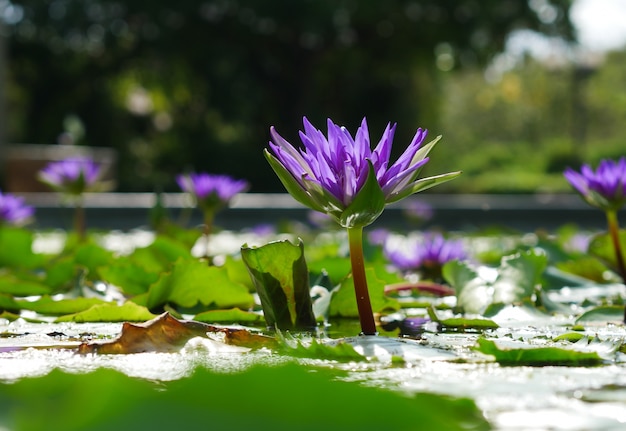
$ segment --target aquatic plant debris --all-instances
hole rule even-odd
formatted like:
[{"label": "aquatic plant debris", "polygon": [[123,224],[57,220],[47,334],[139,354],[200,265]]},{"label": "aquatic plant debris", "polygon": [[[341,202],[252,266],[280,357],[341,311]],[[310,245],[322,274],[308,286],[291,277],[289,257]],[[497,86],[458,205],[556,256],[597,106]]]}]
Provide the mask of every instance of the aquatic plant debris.
[{"label": "aquatic plant debris", "polygon": [[147,352],[167,352],[178,351],[191,339],[195,337],[207,337],[207,333],[219,334],[224,343],[253,348],[266,347],[275,347],[275,343],[272,338],[257,334],[252,334],[248,331],[243,329],[236,329],[220,328],[199,322],[178,320],[166,312],[155,318],[142,324],[124,323],[120,335],[112,341],[82,343],[78,348],[78,352],[82,354],[90,353],[107,354],[125,354]]}]

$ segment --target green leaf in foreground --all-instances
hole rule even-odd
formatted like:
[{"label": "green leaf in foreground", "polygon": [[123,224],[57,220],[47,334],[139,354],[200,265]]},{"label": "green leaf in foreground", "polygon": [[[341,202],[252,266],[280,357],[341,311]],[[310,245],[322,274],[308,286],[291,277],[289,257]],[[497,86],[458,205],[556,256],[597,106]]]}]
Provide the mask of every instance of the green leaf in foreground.
[{"label": "green leaf in foreground", "polygon": [[127,302],[120,306],[111,303],[95,305],[86,310],[73,314],[62,316],[56,319],[56,322],[124,322],[128,321],[133,322],[141,322],[153,319],[156,315],[150,313],[148,309],[132,302]]},{"label": "green leaf in foreground", "polygon": [[499,364],[513,366],[548,366],[553,365],[574,366],[578,366],[600,364],[603,360],[596,352],[582,351],[567,348],[549,347],[500,348],[494,341],[483,338],[479,338],[476,350],[488,355],[492,355]]},{"label": "green leaf in foreground", "polygon": [[[336,372],[320,368],[314,372],[294,364],[273,367],[253,367],[243,372],[220,373],[200,368],[189,378],[158,384],[126,376],[116,371],[101,369],[89,374],[67,374],[56,370],[44,377],[25,379],[9,384],[0,384],[0,426],[28,431],[50,430],[50,424],[61,424],[64,431],[89,430],[93,431],[155,429],[207,429],[239,431],[249,430],[298,431],[397,430],[426,430],[449,431],[466,430],[485,431],[491,428],[472,400],[422,393],[408,395],[336,380]],[[321,402],[318,408],[314,408],[316,402]]]}]

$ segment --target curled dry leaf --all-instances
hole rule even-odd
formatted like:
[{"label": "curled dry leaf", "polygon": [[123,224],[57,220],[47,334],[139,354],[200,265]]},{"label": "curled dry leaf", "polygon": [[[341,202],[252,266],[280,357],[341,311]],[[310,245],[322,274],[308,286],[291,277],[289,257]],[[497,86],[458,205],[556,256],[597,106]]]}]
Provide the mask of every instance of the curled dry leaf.
[{"label": "curled dry leaf", "polygon": [[273,338],[258,334],[254,334],[245,329],[238,329],[218,327],[194,321],[178,320],[166,312],[151,320],[141,324],[124,323],[120,335],[111,341],[82,343],[77,351],[82,354],[94,353],[103,354],[123,354],[147,352],[172,352],[177,351],[181,348],[191,339],[195,337],[202,337],[216,339],[225,343],[243,347],[256,348],[267,347],[272,348],[276,346],[276,342]]}]

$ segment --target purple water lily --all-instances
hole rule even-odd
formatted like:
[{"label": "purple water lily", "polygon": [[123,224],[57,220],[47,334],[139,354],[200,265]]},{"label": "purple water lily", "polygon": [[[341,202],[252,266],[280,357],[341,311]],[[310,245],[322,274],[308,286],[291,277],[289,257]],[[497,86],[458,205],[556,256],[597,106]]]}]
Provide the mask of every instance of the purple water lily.
[{"label": "purple water lily", "polygon": [[[305,116],[303,120],[305,130],[299,134],[305,149],[297,149],[288,142],[272,127],[270,131],[272,139],[269,144],[273,154],[266,152],[266,156],[287,189],[296,199],[313,209],[330,214],[346,228],[357,223],[364,225],[371,223],[380,215],[385,205],[454,177],[459,173],[446,174],[442,176],[418,179],[419,172],[428,161],[427,154],[439,138],[422,147],[427,131],[419,128],[404,153],[392,165],[390,158],[396,124],[388,124],[375,148],[371,149],[367,123],[365,117],[353,138],[347,130],[328,119],[327,124],[328,129],[327,136],[313,126]],[[361,192],[366,189],[367,179],[372,175],[380,195],[371,200],[368,215],[364,218],[350,217],[353,212],[344,213],[355,201]]]},{"label": "purple water lily", "polygon": [[327,119],[327,135],[314,127],[304,116],[304,130],[299,133],[304,149],[297,149],[276,132],[275,127],[270,128],[271,140],[269,144],[271,151],[265,150],[265,156],[286,189],[295,199],[312,209],[330,215],[343,227],[347,228],[353,279],[359,316],[361,321],[362,333],[368,335],[376,334],[376,327],[368,292],[363,253],[363,227],[369,225],[379,217],[386,205],[400,200],[412,194],[457,177],[461,172],[454,172],[426,178],[418,178],[421,169],[428,160],[427,155],[441,137],[423,145],[427,132],[419,127],[411,142],[401,156],[392,164],[390,160],[391,150],[396,125],[387,125],[377,145],[372,151],[367,123],[364,117],[354,137],[344,128]]},{"label": "purple water lily", "polygon": [[62,160],[51,162],[39,172],[39,179],[55,190],[73,196],[79,196],[84,193],[95,189],[102,173],[102,166],[89,158],[70,158]]},{"label": "purple water lily", "polygon": [[623,206],[626,201],[626,157],[622,157],[617,161],[606,159],[600,162],[595,173],[589,164],[584,164],[579,172],[571,168],[567,168],[564,173],[565,177],[569,182],[582,196],[590,205],[598,207],[602,209],[613,209],[617,210]]},{"label": "purple water lily", "polygon": [[[595,173],[589,164],[582,165],[580,173],[568,167],[564,173],[565,177],[581,196],[591,205],[601,209],[605,212],[607,220],[609,234],[614,248],[617,270],[624,281],[626,281],[626,264],[622,250],[622,244],[617,213],[620,208],[626,203],[626,157],[622,157],[617,161],[605,159],[600,162]],[[626,307],[623,321],[626,322]]]},{"label": "purple water lily", "polygon": [[206,173],[180,174],[175,178],[182,191],[189,193],[194,198],[199,209],[202,211],[204,220],[205,250],[205,257],[211,262],[208,249],[209,237],[213,226],[213,222],[216,212],[224,207],[228,206],[234,196],[248,189],[249,185],[245,180],[235,179],[226,175],[218,175]]},{"label": "purple water lily", "polygon": [[403,212],[408,219],[418,224],[423,223],[433,218],[434,212],[433,206],[424,201],[420,200],[413,200],[408,202]]},{"label": "purple water lily", "polygon": [[227,205],[235,195],[244,191],[248,188],[248,183],[243,180],[238,180],[226,175],[217,175],[205,173],[193,173],[186,175],[178,175],[176,179],[178,184],[183,191],[191,194],[197,201],[200,207],[207,207],[214,208]]},{"label": "purple water lily", "polygon": [[35,210],[34,207],[27,205],[22,197],[18,197],[8,193],[2,193],[0,190],[0,225],[4,224],[17,225],[23,224],[32,218]]},{"label": "purple water lily", "polygon": [[53,189],[61,193],[72,200],[75,206],[74,227],[80,241],[85,240],[86,230],[85,213],[82,204],[82,195],[87,192],[102,190],[105,184],[100,181],[103,172],[101,165],[90,158],[86,157],[78,157],[55,161],[50,163],[40,171],[38,176],[40,180],[48,185]]},{"label": "purple water lily", "polygon": [[441,233],[433,233],[424,236],[420,241],[414,241],[399,246],[388,241],[384,247],[384,254],[395,267],[403,271],[415,271],[419,270],[430,272],[440,273],[441,267],[446,263],[452,260],[460,260],[468,258],[461,239],[446,239]]}]

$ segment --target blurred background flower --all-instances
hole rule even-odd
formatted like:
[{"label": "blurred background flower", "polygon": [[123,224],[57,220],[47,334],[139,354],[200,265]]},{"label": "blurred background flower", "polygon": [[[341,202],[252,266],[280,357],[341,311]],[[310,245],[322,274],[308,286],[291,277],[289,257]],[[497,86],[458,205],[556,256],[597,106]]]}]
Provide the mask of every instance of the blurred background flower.
[{"label": "blurred background flower", "polygon": [[182,191],[188,193],[192,198],[195,204],[201,211],[203,216],[204,256],[210,262],[212,261],[209,249],[210,236],[213,229],[213,225],[216,213],[229,205],[232,199],[238,194],[248,189],[250,185],[244,180],[236,179],[227,175],[219,175],[202,172],[200,173],[181,174],[176,177],[177,182]]},{"label": "blurred background flower", "polygon": [[2,193],[0,190],[0,226],[4,224],[13,225],[22,225],[28,223],[32,218],[35,211],[34,207],[27,205],[22,197],[18,197],[8,193]]},{"label": "blurred background flower", "polygon": [[425,278],[437,280],[441,278],[441,269],[444,264],[452,260],[462,260],[468,257],[462,239],[447,239],[439,232],[426,233],[419,237],[414,236],[410,237],[389,237],[384,246],[384,255],[394,267],[404,272],[418,272]]},{"label": "blurred background flower", "polygon": [[79,197],[84,193],[92,191],[102,190],[104,185],[99,183],[101,172],[101,166],[93,160],[89,158],[70,158],[62,160],[51,162],[39,172],[39,179],[54,190],[70,197]]}]

